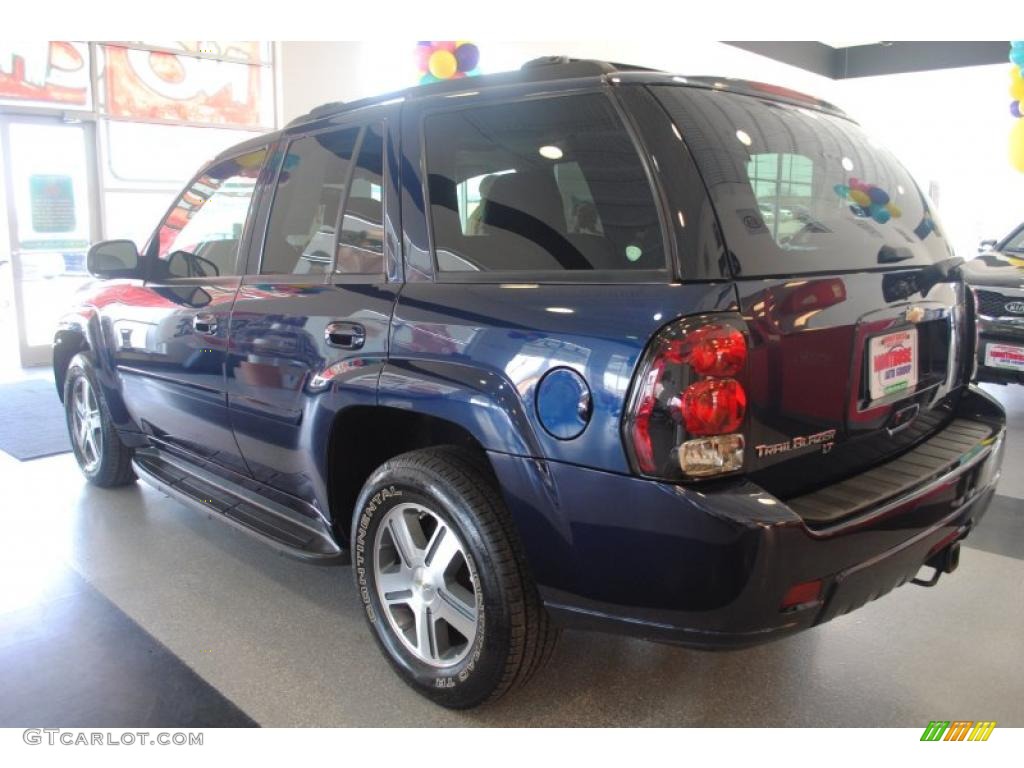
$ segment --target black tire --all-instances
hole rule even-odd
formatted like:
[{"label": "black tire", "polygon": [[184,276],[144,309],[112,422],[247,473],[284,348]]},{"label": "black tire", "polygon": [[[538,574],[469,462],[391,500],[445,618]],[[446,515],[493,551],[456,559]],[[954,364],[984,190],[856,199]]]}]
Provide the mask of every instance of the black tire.
[{"label": "black tire", "polygon": [[[137,479],[132,467],[133,450],[122,443],[109,414],[109,410],[91,361],[87,354],[79,353],[71,360],[67,369],[64,386],[64,401],[66,420],[73,451],[80,468],[88,481],[95,485],[107,488],[131,484]],[[75,394],[80,381],[86,382],[93,395],[98,412],[99,422],[98,436],[94,433],[93,438],[100,447],[98,461],[88,453],[88,449],[82,447],[76,437]]]},{"label": "black tire", "polygon": [[[365,484],[356,503],[351,540],[355,580],[375,639],[401,678],[415,690],[441,706],[457,709],[470,708],[496,699],[527,681],[551,656],[559,631],[551,625],[527,568],[519,539],[487,464],[472,453],[452,446],[416,450],[393,458],[374,471]],[[374,563],[375,543],[381,522],[396,505],[410,503],[425,505],[456,532],[468,556],[480,621],[465,660],[443,669],[425,663],[405,646],[388,619],[377,589]]]}]

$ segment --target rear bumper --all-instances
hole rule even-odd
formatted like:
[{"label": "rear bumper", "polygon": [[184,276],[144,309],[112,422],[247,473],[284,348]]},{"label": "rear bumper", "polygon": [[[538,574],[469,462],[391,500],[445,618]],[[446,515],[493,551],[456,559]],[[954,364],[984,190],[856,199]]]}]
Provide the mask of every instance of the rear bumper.
[{"label": "rear bumper", "polygon": [[[987,509],[999,477],[1006,420],[1000,405],[979,390],[971,389],[962,399],[956,418],[985,425],[985,436],[909,490],[883,500],[832,527],[811,528],[795,510],[748,480],[686,488],[570,466],[495,455],[491,456],[549,612],[561,625],[615,632],[698,647],[732,647],[758,644],[819,624],[854,609],[908,581],[935,552],[968,535]],[[821,579],[820,598],[791,610],[780,610],[785,594],[796,584]]]}]

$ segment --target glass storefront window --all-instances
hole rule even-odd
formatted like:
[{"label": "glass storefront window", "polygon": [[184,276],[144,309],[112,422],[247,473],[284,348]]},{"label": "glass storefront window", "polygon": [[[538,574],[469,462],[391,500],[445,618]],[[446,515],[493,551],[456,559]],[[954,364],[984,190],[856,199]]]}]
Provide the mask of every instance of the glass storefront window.
[{"label": "glass storefront window", "polygon": [[267,42],[249,41],[141,41],[130,45],[147,48],[167,50],[172,52],[197,53],[228,60],[245,62],[251,64],[268,64],[271,60],[271,44]]},{"label": "glass storefront window", "polygon": [[0,42],[0,105],[92,110],[88,44],[81,42],[51,41],[25,42]]},{"label": "glass storefront window", "polygon": [[244,127],[269,127],[273,126],[272,70],[270,66],[257,65],[107,44],[99,47],[99,98],[101,111],[113,118]]}]

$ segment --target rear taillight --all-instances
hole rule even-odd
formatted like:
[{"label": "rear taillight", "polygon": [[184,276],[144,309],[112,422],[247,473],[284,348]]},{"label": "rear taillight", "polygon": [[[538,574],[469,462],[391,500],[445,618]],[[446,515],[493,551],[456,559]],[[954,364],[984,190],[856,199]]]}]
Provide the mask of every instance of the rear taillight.
[{"label": "rear taillight", "polygon": [[732,315],[706,315],[677,321],[662,329],[651,342],[635,379],[624,421],[624,437],[634,470],[643,475],[671,480],[705,477],[742,470],[745,442],[741,431],[746,411],[747,398],[743,382],[747,360],[747,340],[742,319]]}]

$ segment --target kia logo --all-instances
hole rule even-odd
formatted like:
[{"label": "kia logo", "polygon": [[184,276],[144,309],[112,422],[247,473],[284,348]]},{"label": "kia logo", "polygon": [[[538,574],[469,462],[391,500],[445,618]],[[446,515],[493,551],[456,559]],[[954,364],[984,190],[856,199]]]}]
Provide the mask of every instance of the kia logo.
[{"label": "kia logo", "polygon": [[1017,301],[1013,302],[1009,302],[1005,304],[1005,308],[1007,312],[1015,314],[1024,314],[1024,301]]}]

